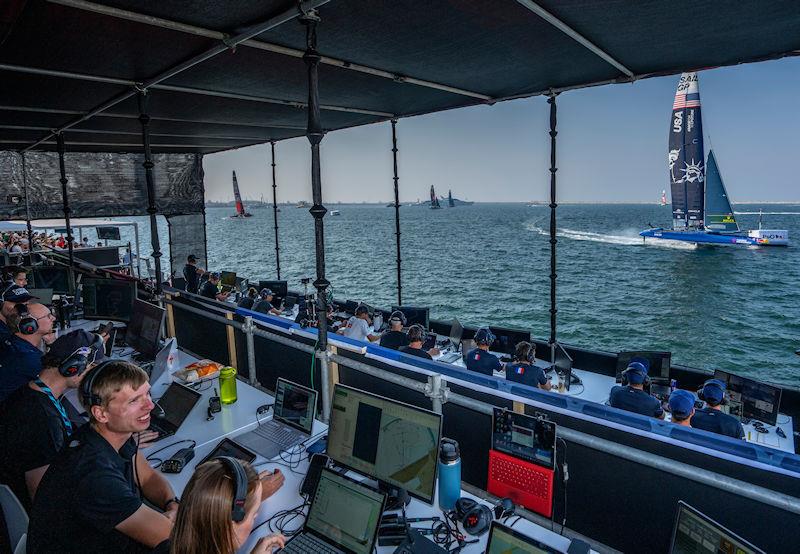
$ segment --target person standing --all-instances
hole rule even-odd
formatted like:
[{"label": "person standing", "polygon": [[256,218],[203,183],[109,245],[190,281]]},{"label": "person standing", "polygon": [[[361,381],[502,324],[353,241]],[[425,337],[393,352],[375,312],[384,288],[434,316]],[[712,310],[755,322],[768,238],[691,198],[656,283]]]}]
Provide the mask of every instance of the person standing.
[{"label": "person standing", "polygon": [[200,276],[206,272],[201,268],[197,267],[197,260],[196,256],[192,254],[187,257],[187,262],[183,269],[183,275],[186,282],[186,291],[191,293],[198,294],[200,282]]}]

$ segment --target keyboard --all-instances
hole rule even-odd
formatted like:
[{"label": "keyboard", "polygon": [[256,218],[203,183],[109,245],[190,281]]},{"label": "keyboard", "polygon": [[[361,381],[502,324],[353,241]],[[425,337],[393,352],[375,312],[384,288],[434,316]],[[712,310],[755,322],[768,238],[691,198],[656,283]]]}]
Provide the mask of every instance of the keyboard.
[{"label": "keyboard", "polygon": [[506,485],[545,500],[549,497],[550,491],[550,482],[547,476],[531,470],[527,467],[522,466],[511,461],[498,458],[494,458],[490,460],[489,474],[491,478]]},{"label": "keyboard", "polygon": [[461,358],[461,353],[457,352],[453,352],[446,354],[442,355],[437,361],[448,363],[452,363],[456,361]]},{"label": "keyboard", "polygon": [[301,436],[299,432],[280,424],[271,421],[257,427],[253,432],[265,439],[281,445],[290,444],[296,441],[297,438]]},{"label": "keyboard", "polygon": [[344,552],[328,544],[314,536],[306,533],[301,533],[290,540],[283,549],[277,552],[289,554],[341,554]]}]

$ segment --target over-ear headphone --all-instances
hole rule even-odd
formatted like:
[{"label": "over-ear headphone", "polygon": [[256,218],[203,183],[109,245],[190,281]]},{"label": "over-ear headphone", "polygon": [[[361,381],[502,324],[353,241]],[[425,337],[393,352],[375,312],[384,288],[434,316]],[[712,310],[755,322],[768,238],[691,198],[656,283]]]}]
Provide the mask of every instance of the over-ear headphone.
[{"label": "over-ear headphone", "polygon": [[478,344],[484,344],[491,345],[496,339],[495,335],[491,331],[489,327],[480,327],[476,332],[474,336],[474,341]]},{"label": "over-ear headphone", "polygon": [[20,317],[18,325],[19,332],[24,335],[30,335],[35,334],[39,328],[38,320],[30,315],[27,305],[21,303],[15,304],[15,308]]},{"label": "over-ear headphone", "polygon": [[246,473],[242,464],[238,459],[227,456],[220,456],[215,459],[220,460],[230,471],[233,475],[234,483],[234,498],[232,504],[232,520],[237,523],[242,521],[245,517],[245,506],[248,482]]},{"label": "over-ear headphone", "polygon": [[104,345],[103,338],[99,335],[95,334],[93,343],[87,347],[80,347],[62,362],[59,367],[59,373],[64,377],[73,377],[81,374],[86,370],[87,366],[95,361],[98,353],[104,350]]},{"label": "over-ear headphone", "polygon": [[[528,364],[533,364],[535,360],[535,348],[533,344],[526,341],[522,341],[516,345],[514,358],[520,361],[527,361]],[[521,354],[524,350],[525,354]]]},{"label": "over-ear headphone", "polygon": [[396,310],[390,315],[389,322],[401,322],[404,327],[407,325],[407,319],[405,315],[402,311]]},{"label": "over-ear headphone", "polygon": [[80,389],[80,393],[84,406],[88,408],[97,405],[102,405],[102,400],[99,395],[93,393],[92,391],[95,381],[105,368],[112,363],[121,361],[122,360],[110,359],[102,362],[90,370],[81,382]]},{"label": "over-ear headphone", "polygon": [[[649,376],[645,370],[634,367],[629,366],[621,373],[622,381],[622,386],[626,386],[630,383],[629,375],[633,373],[643,375],[644,377],[643,386],[649,386],[650,382]],[[641,365],[644,369],[644,365],[639,362],[635,362]]]},{"label": "over-ear headphone", "polygon": [[475,536],[479,536],[487,532],[491,525],[492,520],[510,516],[514,514],[515,508],[512,500],[508,498],[500,499],[495,505],[494,509],[469,498],[459,498],[456,502],[455,507],[456,519],[460,521],[465,531],[469,534]]},{"label": "over-ear headphone", "polygon": [[722,400],[717,405],[727,405],[728,400],[725,394],[725,388],[721,386],[717,379],[711,379],[706,381],[698,391],[697,395],[699,399],[705,402],[709,402],[705,399],[704,390],[707,387],[714,387],[721,391],[722,396]]}]

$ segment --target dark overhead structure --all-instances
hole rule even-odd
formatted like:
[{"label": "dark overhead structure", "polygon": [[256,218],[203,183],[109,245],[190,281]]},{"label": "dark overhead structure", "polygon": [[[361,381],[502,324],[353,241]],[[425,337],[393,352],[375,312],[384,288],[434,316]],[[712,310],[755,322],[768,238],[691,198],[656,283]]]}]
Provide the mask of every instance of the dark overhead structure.
[{"label": "dark overhead structure", "polygon": [[139,90],[148,89],[151,153],[208,153],[305,135],[308,94],[304,61],[305,29],[298,21],[299,10],[318,9],[325,23],[318,40],[321,123],[327,131],[443,110],[704,68],[796,55],[800,47],[800,13],[795,2],[746,0],[733,2],[675,0],[666,4],[660,1],[507,0],[415,1],[309,0],[162,1],[145,3],[134,0],[6,0],[0,9],[0,81],[7,85],[0,88],[0,150],[57,150],[56,133],[63,130],[66,152],[143,152],[137,98]]}]

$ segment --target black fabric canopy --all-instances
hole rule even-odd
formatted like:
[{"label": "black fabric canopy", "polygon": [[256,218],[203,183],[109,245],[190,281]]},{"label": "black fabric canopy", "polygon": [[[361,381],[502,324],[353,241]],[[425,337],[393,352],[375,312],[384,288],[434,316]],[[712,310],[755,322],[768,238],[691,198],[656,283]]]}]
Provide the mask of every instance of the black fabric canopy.
[{"label": "black fabric canopy", "polygon": [[[300,3],[290,0],[161,0],[152,3],[135,0],[5,0],[0,11],[0,150],[55,150],[52,130],[64,129],[67,151],[141,152],[136,87],[143,82],[148,88],[153,152],[212,152],[304,135],[308,91],[302,53],[305,48],[305,30],[298,20],[299,6],[319,12],[320,88],[323,127],[331,130],[465,106],[613,82],[798,54],[800,47],[800,9],[795,1],[628,0],[314,0]],[[216,47],[204,60],[173,73],[171,69]],[[228,39],[249,29],[247,40],[235,46]]]}]

